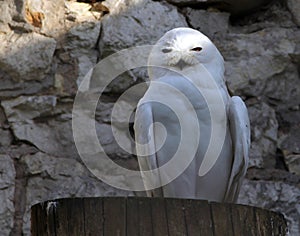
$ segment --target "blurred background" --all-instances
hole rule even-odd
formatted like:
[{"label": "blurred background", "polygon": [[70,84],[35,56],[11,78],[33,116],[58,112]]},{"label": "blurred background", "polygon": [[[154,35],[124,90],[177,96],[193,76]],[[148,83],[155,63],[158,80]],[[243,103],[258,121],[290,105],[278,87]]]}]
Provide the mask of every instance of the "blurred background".
[{"label": "blurred background", "polygon": [[[30,207],[37,202],[64,197],[118,196],[133,196],[137,193],[115,189],[97,179],[85,166],[77,153],[72,134],[72,107],[78,86],[88,72],[103,58],[122,49],[138,45],[153,44],[167,31],[173,28],[182,26],[196,29],[207,35],[216,45],[225,59],[226,79],[229,90],[232,94],[241,96],[248,106],[251,123],[252,144],[250,154],[250,165],[239,198],[239,203],[261,207],[282,212],[288,220],[291,235],[300,235],[300,114],[299,110],[300,94],[300,0],[171,0],[163,1],[141,0],[109,0],[105,1],[91,0],[0,0],[0,207],[0,235],[30,235]],[[114,103],[122,93],[132,86],[148,78],[144,67],[122,74],[107,87],[99,102],[95,117],[98,137],[106,152],[116,163],[131,169],[138,169],[136,157],[120,148],[112,136],[110,116]],[[96,77],[98,72],[94,70],[92,74]],[[133,124],[125,124],[130,128]]]}]

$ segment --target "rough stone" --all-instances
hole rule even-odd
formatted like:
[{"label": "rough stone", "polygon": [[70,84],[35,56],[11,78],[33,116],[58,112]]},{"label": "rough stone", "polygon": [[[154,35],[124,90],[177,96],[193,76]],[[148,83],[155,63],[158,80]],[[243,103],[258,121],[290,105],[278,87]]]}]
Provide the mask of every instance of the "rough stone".
[{"label": "rough stone", "polygon": [[249,180],[245,179],[243,184],[241,190],[239,197],[238,203],[260,207],[283,213],[287,220],[290,233],[289,235],[295,236],[299,235],[300,229],[299,219],[300,217],[300,188],[299,184],[297,185],[291,184],[281,181]]},{"label": "rough stone", "polygon": [[65,49],[70,50],[77,50],[81,49],[82,50],[84,49],[89,50],[95,48],[99,37],[100,31],[100,22],[98,21],[93,22],[89,21],[91,22],[84,22],[81,24],[75,26],[70,29],[67,34],[67,43],[65,47]]},{"label": "rough stone", "polygon": [[4,155],[0,154],[0,176],[1,174],[0,183],[0,197],[1,201],[0,208],[0,235],[9,235],[13,226],[14,220],[14,193],[15,185],[14,187],[15,175],[15,170],[13,161],[8,155]]},{"label": "rough stone", "polygon": [[283,132],[281,130],[278,140],[278,146],[279,148],[282,152],[284,157],[285,163],[290,172],[293,173],[300,175],[300,149],[299,145],[300,141],[300,127],[298,123],[297,125],[293,125],[288,129],[288,133],[287,131]]},{"label": "rough stone", "polygon": [[0,69],[1,84],[0,89],[0,98],[3,99],[9,99],[13,97],[13,98],[21,95],[30,95],[39,93],[44,90],[49,89],[52,85],[53,87],[53,79],[51,75],[47,76],[48,75],[45,75],[46,77],[40,81],[32,80],[25,81],[20,79],[14,80],[7,72]]},{"label": "rough stone", "polygon": [[239,0],[241,1],[235,0],[187,0],[189,1],[183,0],[166,0],[169,2],[179,6],[183,6],[206,7],[213,7],[222,10],[228,11],[233,14],[235,15],[239,15],[255,11],[271,2],[273,1],[271,0],[261,0],[257,1],[245,0]]},{"label": "rough stone", "polygon": [[264,89],[263,94],[266,98],[269,104],[276,106],[276,112],[281,114],[284,113],[289,113],[295,117],[295,121],[299,115],[296,114],[299,105],[300,95],[300,83],[297,66],[294,63],[290,62],[286,67],[283,72],[275,75],[268,79],[265,85]]},{"label": "rough stone", "polygon": [[78,67],[78,60],[75,58],[71,57],[71,52],[61,50],[56,52],[56,57],[54,57],[53,63],[56,69],[55,72],[53,84],[55,89],[56,93],[57,94],[61,96],[73,96],[76,94],[77,90],[77,85],[76,80],[78,77],[79,70]]},{"label": "rough stone", "polygon": [[68,32],[66,36],[66,44],[64,47],[65,50],[70,51],[70,56],[77,59],[78,65],[78,70],[77,85],[81,84],[80,83],[87,74],[89,70],[93,68],[97,62],[98,56],[98,51],[95,49],[100,35],[100,21],[96,21],[94,22],[90,21],[88,22],[84,22],[71,28]]},{"label": "rough stone", "polygon": [[263,167],[267,168],[267,167],[271,168],[275,167],[275,157],[277,146],[277,139],[278,123],[276,119],[276,115],[274,110],[265,103],[257,103],[251,106],[248,106],[248,109],[251,127],[251,138],[250,161],[249,166]]},{"label": "rough stone", "polygon": [[36,80],[43,80],[46,76],[48,71],[49,71],[56,44],[55,40],[41,35],[36,33],[21,34],[23,35],[21,36],[18,34],[12,32],[7,35],[0,35],[0,39],[1,43],[0,48],[0,62],[1,72],[7,73],[12,79],[19,82],[23,81]]},{"label": "rough stone", "polygon": [[183,16],[179,14],[176,8],[168,4],[164,4],[147,0],[136,0],[130,2],[127,4],[119,3],[124,5],[119,7],[124,9],[118,14],[111,14],[104,16],[102,23],[102,31],[101,38],[99,42],[99,48],[102,58],[112,53],[122,49],[134,46],[149,44],[154,44],[164,33],[173,28],[188,26]]},{"label": "rough stone", "polygon": [[101,15],[102,14],[96,11],[91,11],[91,5],[86,3],[73,1],[65,1],[66,11],[66,17],[67,21],[66,23],[68,27],[73,26],[74,26],[74,22],[79,23],[90,21],[94,21],[100,18]]},{"label": "rough stone", "polygon": [[109,186],[94,177],[83,164],[74,160],[66,158],[58,158],[39,152],[37,154],[23,156],[21,160],[25,165],[28,178],[28,182],[26,188],[27,193],[26,206],[26,213],[24,216],[24,222],[23,231],[25,235],[29,235],[30,229],[30,207],[36,203],[59,198],[74,197],[87,197],[108,196],[112,196],[116,195],[121,196],[125,196],[132,195],[132,192],[122,191]]},{"label": "rough stone", "polygon": [[1,14],[0,18],[0,22],[3,23],[7,23],[11,21],[12,20],[11,13],[12,9],[11,8],[11,2],[9,1],[3,1],[0,5],[0,9],[2,14]]},{"label": "rough stone", "polygon": [[13,137],[10,131],[11,130],[3,129],[0,128],[0,147],[5,147],[9,146],[12,142],[13,141]]},{"label": "rough stone", "polygon": [[[119,146],[117,141],[115,139],[112,132],[112,128],[111,125],[104,124],[98,123],[100,124],[96,124],[96,129],[98,136],[99,140],[101,144],[104,149],[105,153],[110,157],[114,159],[119,158],[130,158],[131,153],[133,153],[134,152],[129,153],[124,150]],[[129,149],[133,147],[128,146]]]},{"label": "rough stone", "polygon": [[65,101],[57,102],[57,97],[48,95],[50,96],[28,96],[30,97],[21,96],[12,100],[3,101],[2,105],[15,137],[20,140],[24,140],[31,143],[37,147],[42,151],[57,156],[74,158],[78,156],[73,140],[72,132],[71,115],[72,103],[69,101]]},{"label": "rough stone", "polygon": [[280,182],[280,181],[294,185],[299,185],[300,181],[300,176],[289,172],[286,170],[270,168],[271,169],[253,168],[249,168],[246,174],[246,178],[249,180],[258,180]]},{"label": "rough stone", "polygon": [[2,3],[0,5],[0,13],[1,11],[0,19],[0,23],[2,24],[6,24],[10,22],[11,22],[12,18],[12,11],[14,10],[13,7],[12,1],[8,0],[9,1],[2,1]]},{"label": "rough stone", "polygon": [[[99,47],[100,57],[104,58],[109,55],[122,49],[142,45],[153,45],[164,33],[173,28],[187,26],[186,20],[177,10],[174,6],[164,3],[155,2],[147,0],[139,0],[124,2],[112,0],[104,2],[110,10],[110,14],[104,16],[102,22],[101,37],[99,41]],[[111,85],[107,88],[106,92],[110,92],[121,93],[141,79],[142,80],[146,79],[145,73],[141,73],[141,70],[137,70],[122,74],[122,75],[115,79]],[[95,70],[96,75],[93,77],[99,77]]]},{"label": "rough stone", "polygon": [[284,155],[285,161],[286,164],[289,170],[289,172],[294,173],[300,176],[300,155],[298,154],[287,154],[289,155]]},{"label": "rough stone", "polygon": [[0,148],[3,147],[7,147],[12,143],[13,139],[13,137],[10,130],[9,131],[9,126],[3,109],[0,105]]},{"label": "rough stone", "polygon": [[[290,172],[300,175],[300,169],[299,171],[300,166],[299,159],[300,151],[299,147],[300,139],[299,133],[300,133],[299,119],[300,121],[299,105],[295,105],[299,102],[299,97],[298,100],[292,101],[292,100],[286,103],[286,107],[282,106],[277,112],[279,124],[279,128],[277,144],[278,147],[281,151],[283,155],[286,165]],[[294,91],[299,89],[300,85],[296,83],[292,84],[287,82],[286,87],[290,86],[291,89],[294,85]],[[294,98],[297,99],[297,97]],[[288,82],[288,77],[287,80]]]},{"label": "rough stone", "polygon": [[279,28],[277,27],[285,28],[295,28],[296,24],[293,22],[291,13],[286,8],[285,4],[279,1],[275,1],[272,5],[265,8],[260,11],[255,12],[251,14],[239,17],[231,18],[231,24],[229,28],[231,32],[242,33],[246,34],[256,32],[268,28]]},{"label": "rough stone", "polygon": [[[225,61],[225,76],[228,82],[228,86],[231,91],[236,94],[242,94],[248,96],[252,96],[256,97],[260,96],[264,93],[264,89],[273,76],[284,72],[285,70],[291,63],[289,54],[293,53],[295,51],[296,45],[293,35],[293,30],[278,28],[272,28],[270,29],[266,29],[250,34],[230,34],[224,38],[222,42],[216,42],[217,45],[224,57]],[[277,85],[274,89],[279,89]],[[272,47],[276,44],[276,48]]]},{"label": "rough stone", "polygon": [[300,137],[299,128],[300,130],[299,124],[297,128],[296,125],[293,130],[290,130],[289,134],[286,135],[282,137],[281,138],[279,141],[279,146],[284,153],[289,154],[296,153],[300,154],[300,147],[299,145],[300,141]]},{"label": "rough stone", "polygon": [[289,9],[293,16],[293,18],[295,22],[299,27],[300,25],[300,13],[299,15],[300,9],[300,2],[296,0],[287,0],[287,5]]},{"label": "rough stone", "polygon": [[64,33],[65,29],[64,17],[65,11],[65,1],[63,0],[54,1],[48,0],[26,0],[26,7],[25,11],[27,23],[28,22],[36,27],[41,28],[41,33],[45,34],[45,35],[57,38],[59,36]]},{"label": "rough stone", "polygon": [[212,40],[218,35],[222,34],[227,33],[229,24],[229,13],[221,12],[210,12],[203,10],[196,10],[191,8],[187,8],[185,13],[190,26],[198,30],[206,35]]}]

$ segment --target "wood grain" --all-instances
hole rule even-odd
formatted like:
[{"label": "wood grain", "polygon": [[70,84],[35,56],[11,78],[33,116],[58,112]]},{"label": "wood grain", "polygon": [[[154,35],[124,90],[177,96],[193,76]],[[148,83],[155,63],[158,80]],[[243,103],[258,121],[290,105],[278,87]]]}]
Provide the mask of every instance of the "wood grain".
[{"label": "wood grain", "polygon": [[286,222],[282,214],[254,207],[234,204],[220,203],[211,203],[207,201],[198,200],[167,198],[117,197],[100,197],[98,198],[80,198],[60,199],[37,204],[32,207],[31,212],[31,230],[32,236],[99,236],[221,236],[225,235],[242,236],[252,236],[287,235],[287,227]]}]

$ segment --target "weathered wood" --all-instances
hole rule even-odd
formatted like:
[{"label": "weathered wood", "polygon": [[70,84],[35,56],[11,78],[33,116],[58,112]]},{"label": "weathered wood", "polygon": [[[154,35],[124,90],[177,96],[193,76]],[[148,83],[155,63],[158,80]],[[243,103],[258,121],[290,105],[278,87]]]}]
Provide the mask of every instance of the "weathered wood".
[{"label": "weathered wood", "polygon": [[155,199],[151,199],[151,210],[153,229],[153,235],[168,235],[168,228],[167,215],[166,211],[165,202],[163,198],[153,198]]},{"label": "weathered wood", "polygon": [[47,202],[34,205],[31,211],[31,230],[32,236],[68,236],[72,235],[89,236],[173,236],[177,235],[184,236],[221,236],[226,235],[241,236],[253,236],[286,235],[287,227],[282,214],[258,208],[234,204],[208,203],[210,202],[200,200],[157,198],[149,198],[131,197],[127,198],[119,197],[104,197],[102,198],[84,198],[62,199]]},{"label": "weathered wood", "polygon": [[187,232],[189,236],[203,235],[208,236],[213,236],[212,225],[212,218],[209,204],[207,201],[191,200],[185,200],[184,204],[185,210],[185,214],[187,225]]},{"label": "weathered wood", "polygon": [[165,199],[167,218],[169,235],[180,236],[187,236],[186,225],[186,223],[184,213],[184,208],[181,199]]},{"label": "weathered wood", "polygon": [[138,200],[138,211],[139,223],[138,227],[139,231],[139,235],[148,236],[149,236],[153,235],[152,230],[152,223],[151,204],[151,199],[149,198],[141,198],[136,200]]},{"label": "weathered wood", "polygon": [[139,214],[138,201],[134,198],[128,198],[127,201],[127,212],[126,221],[127,231],[127,235],[138,236],[139,234],[138,225],[139,227]]},{"label": "weathered wood", "polygon": [[104,223],[104,236],[108,235],[125,236],[126,234],[126,200],[127,199],[118,197],[119,198],[105,198],[103,199],[104,203],[103,207],[104,209],[103,213]]},{"label": "weathered wood", "polygon": [[[104,222],[104,218],[102,217],[103,209],[103,199],[101,198],[85,198],[84,200],[83,198],[84,204],[84,217],[85,235],[93,236],[91,235],[104,236],[103,232],[104,228],[103,229]],[[94,213],[97,212],[96,214]]]},{"label": "weathered wood", "polygon": [[212,203],[211,206],[211,210],[213,225],[213,229],[214,235],[224,235],[224,232],[226,232],[226,235],[234,235],[233,232],[233,226],[231,216],[230,208],[228,204]]}]

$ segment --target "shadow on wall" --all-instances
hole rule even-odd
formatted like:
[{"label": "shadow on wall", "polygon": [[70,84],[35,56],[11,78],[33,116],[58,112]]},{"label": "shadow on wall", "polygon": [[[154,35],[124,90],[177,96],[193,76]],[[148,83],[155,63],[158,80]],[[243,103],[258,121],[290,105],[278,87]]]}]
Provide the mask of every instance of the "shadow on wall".
[{"label": "shadow on wall", "polygon": [[[79,157],[73,141],[71,122],[72,107],[78,85],[91,68],[101,59],[114,52],[136,45],[152,44],[167,31],[175,27],[189,26],[200,30],[212,38],[224,56],[226,63],[226,76],[229,88],[233,93],[243,96],[248,105],[252,126],[251,168],[241,194],[241,202],[284,212],[293,225],[292,232],[299,232],[299,188],[295,184],[299,178],[299,148],[296,141],[299,136],[299,100],[300,88],[297,68],[300,64],[299,30],[295,24],[296,20],[285,7],[277,3],[258,13],[236,20],[234,26],[229,23],[229,14],[215,9],[213,1],[207,1],[207,5],[182,5],[180,0],[174,0],[169,3],[146,0],[94,2],[94,7],[87,3],[73,1],[29,0],[18,1],[9,0],[0,2],[0,33],[0,96],[1,100],[0,119],[0,159],[1,186],[0,197],[4,203],[0,211],[0,235],[29,235],[30,220],[29,209],[32,204],[51,199],[66,197],[121,195],[132,195],[133,193],[115,189],[99,181],[86,169]],[[141,69],[122,74],[107,89],[98,106],[95,117],[98,136],[108,154],[118,163],[129,168],[138,169],[135,158],[121,149],[115,142],[111,131],[110,116],[114,103],[121,93],[131,86],[144,80],[146,76],[145,70]],[[280,150],[284,156],[276,159],[276,150]],[[283,164],[281,169],[275,169],[277,161]],[[102,17],[107,8],[110,13]],[[287,170],[298,174],[293,176]],[[286,176],[281,179],[273,176]]]}]

